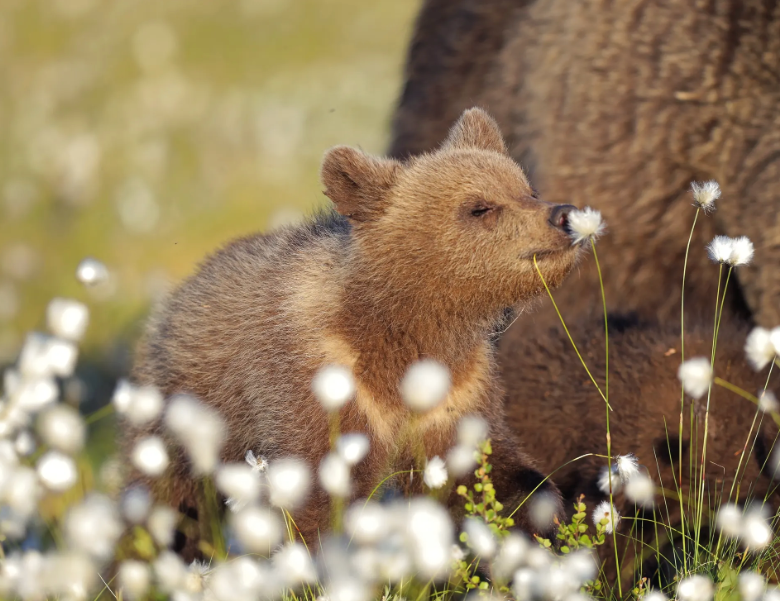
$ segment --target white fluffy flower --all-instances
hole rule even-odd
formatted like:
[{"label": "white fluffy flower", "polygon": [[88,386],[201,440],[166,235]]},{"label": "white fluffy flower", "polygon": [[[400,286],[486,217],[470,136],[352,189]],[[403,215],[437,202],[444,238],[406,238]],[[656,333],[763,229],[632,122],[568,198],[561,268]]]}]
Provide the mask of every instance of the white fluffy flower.
[{"label": "white fluffy flower", "polygon": [[231,514],[231,522],[233,530],[237,539],[245,551],[253,553],[269,554],[274,547],[281,542],[283,531],[278,517],[270,509],[251,506]]},{"label": "white fluffy flower", "polygon": [[149,532],[157,544],[163,547],[167,547],[172,544],[174,537],[174,530],[179,519],[176,511],[170,507],[163,505],[158,505],[153,508],[149,515],[147,522]]},{"label": "white fluffy flower", "polygon": [[711,260],[716,263],[723,264],[728,263],[732,255],[733,249],[733,240],[727,236],[719,235],[714,238],[707,247],[708,254]]},{"label": "white fluffy flower", "polygon": [[148,564],[144,562],[136,560],[126,560],[121,563],[117,575],[120,587],[126,596],[130,599],[139,599],[144,597],[151,584],[151,570]]},{"label": "white fluffy flower", "polygon": [[406,528],[406,535],[415,566],[423,579],[438,579],[447,576],[450,567],[451,557],[451,548],[454,541],[452,521],[448,511],[441,505],[426,497],[412,499],[403,505],[403,515],[402,522]]},{"label": "white fluffy flower", "polygon": [[641,596],[641,601],[668,601],[667,597],[661,592],[657,590],[652,590],[642,597]]},{"label": "white fluffy flower", "polygon": [[694,205],[707,213],[715,209],[715,201],[719,199],[721,195],[721,190],[718,183],[713,180],[700,183],[694,181],[690,184],[694,200]]},{"label": "white fluffy flower", "polygon": [[641,473],[637,473],[629,479],[625,486],[625,494],[627,498],[636,504],[647,507],[652,505],[654,501],[655,486],[651,478],[646,475]]},{"label": "white fluffy flower", "polygon": [[152,500],[149,492],[144,486],[132,486],[124,491],[121,498],[120,505],[123,517],[130,523],[135,524],[140,524],[145,520],[151,507]]},{"label": "white fluffy flower", "polygon": [[258,501],[260,493],[261,482],[258,476],[248,464],[226,464],[218,468],[215,481],[217,488],[227,497],[232,500],[231,509],[235,510]]},{"label": "white fluffy flower", "polygon": [[461,418],[458,424],[457,433],[458,444],[469,447],[476,448],[488,438],[489,434],[489,427],[487,421],[479,415],[471,414]]},{"label": "white fluffy flower", "polygon": [[434,408],[444,401],[449,391],[451,383],[449,370],[439,362],[430,359],[426,359],[414,363],[407,371],[400,385],[400,391],[403,399],[410,408],[418,412],[424,412]]},{"label": "white fluffy flower", "polygon": [[48,489],[57,492],[65,491],[75,484],[77,477],[77,473],[76,466],[72,458],[57,451],[49,451],[38,460],[37,465],[37,471],[41,480]]},{"label": "white fluffy flower", "polygon": [[169,458],[163,440],[156,436],[150,436],[137,442],[131,454],[131,461],[135,467],[145,474],[154,477],[160,476],[165,471],[169,464]]},{"label": "white fluffy flower", "polygon": [[69,377],[74,371],[79,351],[73,342],[63,339],[38,333],[30,333],[27,337],[19,358],[19,371],[27,378],[44,378],[52,376]]},{"label": "white fluffy flower", "polygon": [[639,472],[638,461],[635,455],[630,453],[625,455],[619,455],[615,457],[615,463],[618,474],[624,483]]},{"label": "white fluffy flower", "polygon": [[763,576],[753,571],[744,571],[739,574],[738,587],[743,601],[757,601],[762,598],[766,589],[766,582]]},{"label": "white fluffy flower", "polygon": [[347,531],[356,542],[363,544],[373,544],[385,538],[388,530],[388,511],[378,502],[369,500],[364,503],[356,503],[350,507],[345,516],[345,526]]},{"label": "white fluffy flower", "polygon": [[225,433],[225,425],[220,415],[212,408],[187,395],[175,395],[170,401],[165,416],[165,423],[169,430],[174,433],[186,450],[191,461],[193,470],[197,474],[207,474],[213,471],[218,461],[218,455],[224,441]]},{"label": "white fluffy flower", "polygon": [[710,360],[703,358],[694,358],[688,360],[681,364],[678,370],[678,377],[682,383],[685,392],[695,399],[702,397],[708,390],[712,380],[712,370]]},{"label": "white fluffy flower", "polygon": [[571,231],[570,236],[575,244],[579,243],[586,240],[595,240],[603,234],[605,227],[600,212],[589,207],[586,207],[582,210],[577,210],[571,211],[568,215],[568,226]]},{"label": "white fluffy flower", "polygon": [[499,580],[508,581],[512,575],[520,566],[524,562],[529,549],[529,540],[517,532],[513,532],[504,538],[498,553],[492,565],[492,569],[494,577]]},{"label": "white fluffy flower", "polygon": [[314,564],[308,550],[301,543],[288,543],[278,552],[272,558],[278,574],[280,574],[287,586],[294,587],[300,584],[315,583],[317,575]]},{"label": "white fluffy flower", "polygon": [[743,515],[741,510],[735,504],[724,504],[717,513],[716,523],[723,535],[734,538],[739,537],[742,533],[742,525]]},{"label": "white fluffy flower", "polygon": [[759,391],[758,396],[758,406],[760,410],[766,413],[777,413],[780,409],[780,405],[774,393],[770,391]]},{"label": "white fluffy flower", "polygon": [[769,338],[776,355],[777,354],[780,354],[780,327],[774,327],[769,334]]},{"label": "white fluffy flower", "polygon": [[361,433],[348,433],[340,436],[336,442],[336,450],[343,460],[350,466],[354,466],[365,458],[370,448],[369,440],[367,436]]},{"label": "white fluffy flower", "polygon": [[79,282],[87,286],[91,286],[99,284],[105,281],[108,277],[108,271],[104,264],[93,258],[86,258],[81,261],[77,267],[76,276]]},{"label": "white fluffy flower", "polygon": [[432,489],[439,489],[448,481],[448,476],[444,461],[439,456],[435,456],[427,462],[424,472],[423,480],[426,486]]},{"label": "white fluffy flower", "polygon": [[754,255],[754,246],[750,239],[745,236],[741,236],[732,240],[732,251],[728,261],[731,266],[740,266],[749,264]]},{"label": "white fluffy flower", "polygon": [[213,595],[215,601],[255,601],[262,598],[277,598],[273,591],[276,587],[271,570],[252,558],[245,556],[218,565],[216,569],[209,575],[206,599]]},{"label": "white fluffy flower", "polygon": [[700,575],[695,575],[684,579],[678,584],[677,593],[680,601],[711,601],[714,591],[713,583],[708,577]]},{"label": "white fluffy flower", "polygon": [[64,529],[66,538],[70,547],[83,552],[98,560],[105,560],[113,557],[116,543],[123,531],[123,526],[114,503],[102,495],[94,495],[86,498],[82,503],[71,508],[66,518]]},{"label": "white fluffy flower", "polygon": [[251,467],[253,472],[259,474],[265,473],[268,467],[268,461],[264,457],[260,456],[256,456],[252,450],[247,450],[245,456],[245,460],[247,464]]},{"label": "white fluffy flower", "polygon": [[743,517],[741,538],[746,547],[752,550],[760,550],[766,547],[772,541],[773,532],[771,527],[762,510],[758,509],[751,509],[746,512]]},{"label": "white fluffy flower", "polygon": [[613,529],[618,527],[621,518],[619,512],[614,507],[610,505],[609,501],[601,501],[596,507],[593,513],[593,519],[594,525],[598,525],[601,521],[606,519],[605,532],[612,535]]},{"label": "white fluffy flower", "polygon": [[310,487],[310,475],[309,468],[302,461],[291,458],[283,458],[270,463],[267,474],[270,491],[270,502],[274,505],[287,509],[291,509],[299,505],[307,495]]},{"label": "white fluffy flower", "polygon": [[[755,327],[746,338],[745,351],[748,360],[752,367],[757,371],[761,370],[773,361],[777,352],[776,345],[773,344],[773,333],[762,327]],[[778,330],[778,342],[780,342],[780,330]]]},{"label": "white fluffy flower", "polygon": [[322,460],[320,464],[318,473],[321,486],[329,495],[344,498],[349,496],[351,489],[351,485],[350,470],[349,466],[339,454],[335,453],[328,453]]},{"label": "white fluffy flower", "polygon": [[82,303],[71,299],[55,298],[47,305],[47,324],[51,332],[61,338],[73,341],[79,341],[83,336],[87,328],[89,317],[89,313],[87,307]]},{"label": "white fluffy flower", "polygon": [[476,452],[473,447],[460,444],[452,448],[448,453],[446,463],[450,472],[454,477],[458,478],[466,475],[476,467],[477,461],[475,456]]},{"label": "white fluffy flower", "polygon": [[28,520],[37,510],[37,503],[43,492],[36,473],[31,467],[19,466],[12,469],[8,478],[3,484],[3,500],[20,520]]},{"label": "white fluffy flower", "polygon": [[558,502],[555,496],[546,492],[537,492],[530,497],[529,504],[529,518],[533,526],[539,531],[543,531],[548,530],[553,523],[557,512],[559,508]]},{"label": "white fluffy flower", "polygon": [[610,470],[608,466],[604,466],[599,475],[597,485],[600,491],[605,494],[609,494],[610,490],[610,484],[612,485],[612,494],[618,494],[622,486],[622,481],[615,469]]},{"label": "white fluffy flower", "polygon": [[163,407],[163,397],[159,390],[152,386],[135,386],[123,379],[119,381],[112,398],[112,402],[117,412],[124,416],[134,425],[141,425],[151,421],[158,417]]},{"label": "white fluffy flower", "polygon": [[491,559],[496,552],[497,548],[496,539],[489,527],[484,521],[478,518],[466,518],[464,525],[464,531],[467,536],[466,543],[474,552],[478,556],[484,559]]},{"label": "white fluffy flower", "polygon": [[319,370],[312,381],[312,389],[317,399],[328,412],[336,411],[348,402],[355,394],[355,384],[351,371],[346,367],[335,365],[329,365]]},{"label": "white fluffy flower", "polygon": [[65,453],[74,454],[81,450],[84,444],[86,432],[84,421],[76,410],[66,405],[59,404],[45,411],[39,418],[38,427],[41,437],[48,445]]},{"label": "white fluffy flower", "polygon": [[171,551],[163,551],[155,560],[153,564],[153,568],[160,590],[165,593],[170,594],[180,590],[184,586],[184,582],[187,576],[187,569],[180,557]]}]

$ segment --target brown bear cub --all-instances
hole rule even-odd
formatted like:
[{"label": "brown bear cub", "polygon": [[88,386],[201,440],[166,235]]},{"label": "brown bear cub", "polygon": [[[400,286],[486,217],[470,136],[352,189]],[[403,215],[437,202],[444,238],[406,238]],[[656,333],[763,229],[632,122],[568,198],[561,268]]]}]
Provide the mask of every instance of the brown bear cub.
[{"label": "brown bear cub", "polygon": [[[415,419],[414,444],[424,446],[425,457],[443,456],[453,443],[456,423],[466,414],[481,414],[488,422],[493,445],[494,479],[507,507],[519,504],[543,479],[534,462],[521,450],[506,426],[490,335],[508,306],[522,306],[545,290],[532,262],[535,254],[548,284],[558,285],[574,266],[581,251],[567,236],[568,205],[554,205],[538,200],[520,167],[509,157],[497,125],[484,111],[466,110],[439,150],[404,162],[371,156],[350,147],[335,147],[326,153],[321,170],[322,183],[337,212],[322,214],[305,225],[237,240],[208,258],[172,296],[153,319],[140,351],[135,377],[140,383],[156,385],[165,395],[189,392],[224,416],[229,432],[221,460],[238,462],[248,449],[272,461],[289,455],[304,459],[314,471],[329,448],[328,417],[311,392],[312,377],[324,366],[334,364],[352,369],[357,396],[340,411],[340,431],[365,433],[372,443],[369,455],[354,472],[353,497],[365,497],[388,473],[414,465],[412,449],[398,447],[397,434],[413,417],[399,394],[399,383],[411,364],[427,357],[449,368],[452,385],[443,404]],[[183,457],[176,459],[154,494],[193,516],[197,487]],[[316,486],[304,508],[292,514],[302,537],[311,542],[329,523],[329,500],[325,492]],[[527,515],[518,512],[519,527],[534,531]],[[555,487],[545,483],[540,488],[557,495]]]},{"label": "brown bear cub", "polygon": [[[686,499],[693,488],[690,466],[700,469],[707,397],[694,401],[686,395],[683,415],[682,458],[680,452],[681,387],[677,377],[681,348],[679,324],[639,323],[624,319],[613,319],[610,324],[609,390],[612,455],[634,454],[656,486],[655,504],[658,520],[679,527],[679,503],[673,493],[679,490]],[[550,329],[547,336],[531,343],[515,336],[503,340],[498,354],[507,392],[506,408],[509,427],[540,459],[541,470],[549,474],[562,493],[568,510],[581,493],[589,509],[609,497],[600,486],[606,486],[606,405],[587,375],[562,327]],[[714,508],[727,501],[733,486],[732,501],[774,499],[775,488],[766,465],[779,431],[770,415],[760,412],[755,404],[718,385],[713,385],[709,411],[705,503]],[[748,328],[724,323],[719,333],[714,375],[754,395],[766,385],[767,373],[757,373],[747,364],[744,349]],[[605,367],[604,321],[582,323],[569,329],[587,365],[603,390]],[[713,325],[688,327],[686,322],[685,357],[710,357]],[[628,539],[641,537],[641,522],[625,521],[618,530],[618,546],[634,546]],[[633,519],[637,509],[620,488],[614,500],[621,515]],[[630,581],[634,567],[631,561],[621,561]],[[609,549],[603,554],[608,564],[615,558]],[[672,493],[664,500],[658,492],[661,488]],[[647,527],[649,546],[656,533]],[[652,511],[646,517],[652,522]]]}]

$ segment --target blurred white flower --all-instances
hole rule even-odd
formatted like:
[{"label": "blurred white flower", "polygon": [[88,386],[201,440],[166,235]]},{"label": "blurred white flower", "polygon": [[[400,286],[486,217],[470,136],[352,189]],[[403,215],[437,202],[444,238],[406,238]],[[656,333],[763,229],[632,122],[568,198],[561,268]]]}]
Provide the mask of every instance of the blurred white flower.
[{"label": "blurred white flower", "polygon": [[311,482],[309,469],[306,464],[299,460],[291,458],[283,458],[270,463],[267,472],[270,494],[270,501],[273,505],[287,509],[292,509],[299,505],[308,494]]},{"label": "blurred white flower", "polygon": [[[767,329],[760,327],[755,327],[746,338],[745,351],[748,360],[752,367],[757,371],[761,370],[774,360],[777,350],[777,345],[773,345],[772,335]],[[780,330],[778,330],[778,342],[780,342]]]},{"label": "blurred white flower", "polygon": [[151,583],[151,569],[147,563],[137,560],[126,560],[121,563],[117,574],[119,585],[125,595],[130,599],[138,599],[143,598],[150,587]]},{"label": "blurred white flower", "polygon": [[29,456],[36,451],[36,441],[34,436],[28,430],[24,430],[18,434],[14,442],[14,447],[18,455],[25,457]]},{"label": "blurred white flower", "polygon": [[3,500],[20,519],[26,520],[33,516],[38,509],[37,504],[43,492],[39,483],[37,474],[32,468],[25,466],[18,466],[12,470],[3,488]]},{"label": "blurred white flower", "polygon": [[157,544],[164,548],[172,544],[174,536],[174,530],[179,519],[176,511],[170,507],[163,505],[157,505],[152,510],[149,515],[147,522],[148,530]]},{"label": "blurred white flower", "polygon": [[172,594],[183,588],[187,573],[187,569],[180,557],[171,551],[164,551],[157,556],[152,566],[159,587],[162,592],[168,594]]},{"label": "blurred white flower", "polygon": [[193,471],[197,474],[207,474],[213,471],[217,464],[219,451],[221,450],[225,435],[225,426],[223,420],[217,411],[188,395],[179,394],[171,398],[164,418],[166,426],[178,439],[185,448],[192,463]]},{"label": "blurred white flower", "polygon": [[453,542],[453,525],[448,511],[443,507],[429,498],[423,497],[410,500],[406,506],[398,509],[403,515],[402,522],[405,526],[406,535],[415,565],[422,578],[427,579],[438,579],[446,577],[450,566],[451,549]]},{"label": "blurred white flower", "polygon": [[419,412],[429,411],[444,401],[449,391],[451,383],[449,370],[439,362],[429,359],[425,359],[415,363],[410,366],[402,380],[400,386],[401,395],[406,404],[413,410]]},{"label": "blurred white flower", "polygon": [[576,580],[578,588],[586,582],[594,579],[598,571],[600,562],[591,550],[587,550],[583,549],[566,555],[563,559],[563,566]]},{"label": "blurred white flower", "polygon": [[369,500],[365,502],[358,502],[352,505],[345,514],[345,527],[348,534],[357,542],[361,544],[374,544],[385,538],[388,531],[388,517],[386,509],[379,502]]},{"label": "blurred white flower", "polygon": [[514,573],[512,585],[512,590],[517,601],[530,601],[540,597],[542,592],[542,580],[534,569],[527,568],[521,568]]},{"label": "blurred white flower", "polygon": [[719,235],[714,238],[707,247],[709,257],[713,262],[721,264],[727,264],[732,256],[733,248],[733,240],[727,236]]},{"label": "blurred white flower", "polygon": [[247,464],[251,467],[253,472],[257,474],[261,474],[265,473],[268,467],[268,462],[264,457],[260,456],[256,457],[252,450],[247,450],[245,456],[245,460]]},{"label": "blurred white flower", "polygon": [[237,510],[255,502],[260,498],[261,482],[257,473],[248,464],[226,464],[219,467],[216,474],[216,487],[230,500],[229,504],[232,510]]},{"label": "blurred white flower", "polygon": [[738,585],[739,590],[743,601],[757,601],[762,598],[766,589],[766,582],[763,576],[753,571],[743,571],[739,574]]},{"label": "blurred white flower", "polygon": [[71,551],[65,551],[50,554],[45,557],[45,564],[43,572],[45,588],[52,597],[77,601],[86,601],[88,593],[94,591],[98,578],[98,568],[89,558],[82,554]]},{"label": "blurred white flower", "polygon": [[131,524],[141,524],[147,517],[151,508],[152,501],[150,493],[145,487],[136,485],[130,487],[123,491],[120,504],[123,517]]},{"label": "blurred white flower", "polygon": [[743,514],[741,539],[745,546],[752,550],[759,550],[764,548],[772,541],[773,531],[762,509],[750,509]]},{"label": "blurred white flower", "polygon": [[208,592],[215,597],[217,601],[256,601],[261,598],[275,598],[274,582],[269,582],[269,571],[263,570],[261,564],[249,557],[240,557],[219,565],[209,576],[208,587]]},{"label": "blurred white flower", "polygon": [[712,379],[712,370],[709,359],[704,358],[694,358],[688,360],[681,364],[678,370],[678,377],[682,383],[684,389],[687,394],[696,399],[702,397],[709,389]]},{"label": "blurred white flower", "polygon": [[725,504],[719,509],[716,520],[717,525],[724,536],[735,538],[741,536],[742,532],[742,521],[743,517],[742,510],[733,504]]},{"label": "blurred white flower", "polygon": [[40,458],[37,463],[37,471],[40,478],[44,485],[49,489],[55,492],[61,492],[66,490],[75,484],[77,477],[77,473],[76,466],[72,458],[57,451],[49,451]]},{"label": "blurred white flower", "polygon": [[328,412],[337,411],[355,396],[355,385],[351,370],[343,366],[330,365],[324,367],[317,372],[312,382],[312,389],[316,398]]},{"label": "blurred white flower", "polygon": [[732,240],[732,251],[728,261],[729,264],[736,267],[749,264],[754,255],[754,246],[750,239],[745,236],[741,236]]},{"label": "blurred white flower", "polygon": [[368,437],[361,433],[342,434],[336,441],[336,450],[343,460],[350,466],[354,466],[365,458],[370,449],[370,443]]},{"label": "blurred white flower", "polygon": [[542,491],[533,494],[529,501],[529,518],[533,526],[539,531],[547,531],[552,525],[559,507],[558,499],[552,494]]},{"label": "blurred white flower", "polygon": [[474,551],[475,555],[487,560],[491,559],[496,552],[497,548],[496,538],[486,523],[481,519],[469,517],[464,522],[464,531],[467,536],[466,544]]},{"label": "blurred white flower", "polygon": [[295,587],[301,584],[311,584],[315,582],[317,577],[316,570],[308,549],[299,543],[287,543],[279,552],[275,553],[272,559],[277,571],[284,580],[287,586],[291,587]]},{"label": "blurred white flower", "polygon": [[349,466],[339,454],[331,452],[324,457],[320,464],[318,473],[321,486],[330,496],[343,497],[348,497],[351,489],[350,472]]},{"label": "blurred white flower", "polygon": [[458,424],[457,434],[458,444],[475,449],[479,447],[489,436],[489,427],[487,421],[481,416],[474,414],[470,414],[461,418]]},{"label": "blurred white flower", "polygon": [[642,473],[638,473],[629,479],[625,486],[625,494],[628,499],[638,505],[646,507],[652,506],[654,500],[655,486],[651,478]]},{"label": "blurred white flower", "polygon": [[119,187],[116,193],[116,208],[123,226],[132,234],[147,234],[155,229],[160,217],[160,209],[154,192],[143,179],[137,177],[128,180]]},{"label": "blurred white flower", "polygon": [[163,440],[156,436],[150,436],[137,442],[131,454],[131,460],[134,466],[144,474],[154,477],[160,476],[167,468],[169,464],[169,458]]},{"label": "blurred white flower", "polygon": [[713,180],[700,183],[694,181],[690,184],[694,200],[694,205],[707,213],[715,209],[715,201],[719,199],[721,195],[721,190],[718,183]]},{"label": "blurred white flower", "polygon": [[89,313],[86,305],[80,302],[74,300],[61,298],[55,298],[49,302],[46,313],[48,327],[53,334],[61,338],[72,341],[80,341],[86,330],[89,319]]},{"label": "blurred white flower", "polygon": [[66,405],[58,404],[42,413],[38,422],[38,430],[42,439],[53,448],[68,454],[75,454],[83,448],[86,434],[86,427],[82,418],[76,410]]},{"label": "blurred white flower", "polygon": [[780,409],[780,404],[772,391],[763,390],[758,392],[757,399],[758,397],[758,407],[762,412],[769,413],[777,413]]},{"label": "blurred white flower", "polygon": [[251,506],[230,514],[230,521],[236,538],[246,552],[268,555],[274,547],[281,542],[283,531],[279,519],[270,509]]},{"label": "blurred white flower", "polygon": [[607,534],[613,534],[613,529],[618,527],[621,517],[617,509],[610,505],[609,501],[601,501],[596,507],[593,513],[593,519],[594,525],[598,525],[601,521],[606,519],[605,530]]},{"label": "blurred white flower", "polygon": [[114,548],[123,530],[123,526],[113,502],[103,495],[93,494],[79,504],[71,508],[66,516],[64,529],[66,538],[70,547],[87,554],[97,560],[106,560],[114,556]]},{"label": "blurred white flower", "polygon": [[650,590],[647,594],[640,598],[643,601],[668,601],[667,597],[661,592],[657,590]]},{"label": "blurred white flower", "polygon": [[346,576],[334,580],[328,583],[324,591],[326,601],[369,601],[371,598],[371,592],[363,582],[356,578]]},{"label": "blurred white flower", "polygon": [[776,354],[780,354],[780,326],[777,326],[770,331],[769,335],[770,341]]},{"label": "blurred white flower", "polygon": [[680,581],[677,588],[677,596],[680,601],[711,601],[714,591],[713,583],[708,577],[700,575],[694,575]]},{"label": "blurred white flower", "polygon": [[451,475],[457,478],[464,476],[473,470],[477,466],[476,452],[473,447],[459,444],[449,450],[447,457],[446,464]]},{"label": "blurred white flower", "polygon": [[432,489],[439,489],[448,481],[448,476],[444,461],[440,457],[436,456],[427,462],[424,472],[424,476],[423,478],[425,485]]},{"label": "blurred white flower", "polygon": [[570,236],[575,244],[588,240],[594,241],[604,233],[605,227],[600,212],[589,207],[586,207],[582,210],[574,210],[569,213],[567,218],[570,231]]},{"label": "blurred white flower", "polygon": [[158,389],[152,386],[135,386],[123,378],[118,382],[112,398],[112,402],[117,412],[122,415],[134,425],[140,425],[150,422],[159,416],[162,411],[164,403],[162,395]]},{"label": "blurred white flower", "polygon": [[617,455],[614,459],[617,472],[621,479],[625,482],[629,480],[633,476],[639,472],[638,461],[635,455],[629,453],[625,455]]},{"label": "blurred white flower", "polygon": [[604,466],[601,470],[598,478],[597,485],[600,491],[605,494],[609,494],[610,490],[610,484],[612,485],[612,494],[618,494],[622,486],[622,481],[616,471],[616,466],[611,471],[608,466]]},{"label": "blurred white flower", "polygon": [[512,531],[508,536],[504,538],[497,555],[492,565],[492,570],[494,578],[501,581],[509,581],[512,575],[524,562],[529,549],[529,541],[522,535]]},{"label": "blurred white flower", "polygon": [[46,377],[54,375],[62,377],[69,377],[74,371],[78,355],[78,350],[72,342],[35,332],[28,334],[19,359],[19,370],[25,378]]},{"label": "blurred white flower", "polygon": [[14,389],[11,395],[11,406],[5,418],[7,428],[13,431],[15,426],[23,426],[29,422],[29,414],[35,413],[52,404],[56,401],[59,393],[56,383],[52,378],[46,377],[27,378]]},{"label": "blurred white flower", "polygon": [[94,258],[88,257],[82,260],[77,267],[76,276],[79,282],[86,286],[92,286],[100,284],[104,282],[108,279],[108,271],[104,264]]}]

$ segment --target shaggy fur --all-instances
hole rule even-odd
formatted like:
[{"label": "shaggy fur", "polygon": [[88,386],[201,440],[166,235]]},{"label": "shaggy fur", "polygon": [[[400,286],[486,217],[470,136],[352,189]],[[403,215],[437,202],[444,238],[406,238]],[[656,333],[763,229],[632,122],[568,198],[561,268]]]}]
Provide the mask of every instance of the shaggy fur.
[{"label": "shaggy fur", "polygon": [[[692,307],[708,306],[715,295],[716,276],[706,266],[705,244],[716,234],[747,235],[756,245],[755,265],[738,271],[733,306],[741,314],[745,303],[758,323],[771,327],[780,323],[780,278],[775,271],[780,255],[780,222],[777,217],[780,166],[780,4],[763,0],[689,0],[622,2],[551,0],[427,0],[422,7],[410,49],[404,89],[394,121],[391,156],[402,157],[428,150],[445,137],[449,122],[466,106],[481,105],[492,113],[505,133],[511,155],[529,171],[531,181],[547,199],[601,209],[609,230],[599,248],[610,309],[667,319],[678,313],[683,256],[694,212],[689,188],[692,180],[717,179],[724,190],[715,215],[699,218],[691,249],[686,298]],[[566,316],[590,312],[598,303],[598,285],[592,260],[556,297]],[[538,318],[554,324],[555,315],[548,307]]]},{"label": "shaggy fur", "polygon": [[[187,391],[218,410],[227,422],[229,437],[221,460],[240,461],[248,448],[272,462],[281,456],[300,456],[314,471],[329,448],[328,419],[309,387],[315,372],[328,363],[349,366],[356,379],[357,397],[340,411],[341,431],[367,433],[372,444],[368,458],[354,470],[354,497],[365,497],[388,473],[413,467],[412,445],[423,445],[426,457],[443,456],[452,443],[456,424],[463,414],[480,413],[490,422],[497,486],[509,492],[508,505],[521,501],[542,479],[532,460],[515,443],[505,425],[490,335],[507,306],[521,305],[544,291],[531,259],[536,253],[546,280],[556,286],[573,267],[579,254],[565,233],[565,208],[538,200],[518,165],[508,157],[496,123],[480,109],[466,111],[438,151],[404,162],[370,156],[349,147],[334,148],[325,155],[320,178],[338,213],[327,213],[302,226],[235,241],[213,255],[172,296],[153,319],[138,356],[135,374],[137,381],[158,386],[166,395]],[[410,365],[421,358],[433,358],[448,366],[452,375],[452,388],[444,404],[413,421],[399,394],[398,384]],[[185,458],[180,453],[155,493],[194,518],[199,484],[190,477]],[[305,507],[293,515],[302,537],[310,544],[329,523],[329,501],[317,486]],[[526,515],[519,513],[519,526],[532,531]],[[147,432],[133,432],[128,443]]]},{"label": "shaggy fur", "polygon": [[[588,377],[563,330],[559,326],[537,344],[515,338],[504,341],[498,354],[507,390],[507,422],[523,443],[538,455],[542,471],[549,474],[562,492],[568,510],[578,495],[583,494],[590,510],[607,497],[597,488],[598,477],[606,463],[606,458],[590,456],[565,465],[568,461],[589,453],[606,455],[605,403]],[[673,492],[678,489],[681,394],[676,372],[680,364],[680,332],[677,326],[664,327],[613,320],[610,326],[609,400],[612,407],[610,426],[613,454],[635,454],[657,486]],[[713,386],[710,407],[705,502],[717,507],[720,499],[726,500],[736,475],[735,499],[763,499],[776,488],[763,469],[778,432],[770,416],[757,412],[756,405],[718,386]],[[757,374],[748,366],[743,349],[747,330],[723,324],[720,332],[714,374],[754,395],[766,384],[766,372]],[[689,463],[700,464],[707,395],[697,402],[685,399],[681,491],[686,496],[691,488]],[[588,322],[570,330],[592,374],[603,389],[605,368],[603,323]],[[685,357],[711,356],[712,325],[686,329]],[[679,503],[673,498],[662,499],[658,494],[659,519],[679,523]],[[620,493],[615,501],[623,516],[634,517],[635,507]],[[619,530],[618,543],[624,547],[632,524],[627,519]],[[623,576],[631,580],[633,568],[630,549]],[[612,550],[604,550],[608,562],[615,560]],[[746,447],[746,456],[739,467],[740,455]],[[652,532],[646,542],[653,543]]]}]

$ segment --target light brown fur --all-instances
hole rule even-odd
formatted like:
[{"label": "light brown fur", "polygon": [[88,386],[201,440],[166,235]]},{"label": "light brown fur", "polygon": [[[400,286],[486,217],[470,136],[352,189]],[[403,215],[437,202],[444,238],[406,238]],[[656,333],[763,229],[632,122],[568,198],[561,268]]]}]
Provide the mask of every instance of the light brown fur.
[{"label": "light brown fur", "polygon": [[[325,154],[321,182],[339,214],[325,214],[302,226],[235,241],[208,258],[155,315],[138,356],[135,376],[141,383],[157,385],[166,395],[188,391],[219,411],[230,430],[222,461],[240,461],[248,448],[272,462],[283,456],[299,456],[314,470],[329,449],[328,419],[311,392],[311,380],[320,367],[336,363],[352,368],[358,397],[339,412],[341,431],[366,433],[372,442],[369,457],[354,470],[354,497],[365,497],[388,473],[414,465],[410,440],[420,440],[427,456],[444,455],[452,443],[457,420],[466,413],[481,413],[490,423],[497,487],[507,495],[507,507],[522,500],[542,479],[530,458],[518,448],[505,426],[490,336],[505,307],[522,305],[544,290],[531,261],[535,252],[548,282],[557,286],[574,265],[580,249],[572,246],[563,227],[551,223],[553,212],[566,209],[537,200],[521,169],[507,156],[498,127],[482,110],[466,111],[441,149],[404,163],[371,156],[350,148],[337,147]],[[443,405],[415,421],[398,393],[399,382],[411,364],[422,358],[434,358],[449,367],[453,386]],[[180,453],[155,493],[194,517],[199,484],[190,476],[185,458]],[[329,502],[326,493],[316,486],[306,506],[293,514],[302,537],[311,544],[329,523]],[[195,554],[188,541],[180,541],[179,551]],[[519,526],[532,530],[525,514],[519,513]],[[150,430],[130,434],[129,443]]]},{"label": "light brown fur", "polygon": [[[780,258],[780,223],[777,212],[780,190],[780,3],[761,0],[584,1],[556,0],[427,0],[423,6],[410,48],[405,85],[394,121],[390,155],[402,157],[432,149],[446,134],[447,125],[464,107],[479,105],[492,112],[506,135],[511,155],[529,171],[529,177],[546,199],[601,209],[609,229],[599,249],[610,310],[634,311],[663,320],[678,316],[684,252],[694,212],[689,187],[692,180],[716,179],[724,190],[715,215],[699,219],[691,247],[686,298],[690,307],[710,306],[717,279],[708,269],[704,246],[715,234],[746,235],[757,245],[754,265],[739,271],[732,301],[740,313],[744,302],[757,322],[770,328],[780,323],[780,280],[776,267]],[[592,260],[556,296],[565,316],[598,315],[598,284]],[[556,318],[549,305],[536,319],[553,324]]]}]

